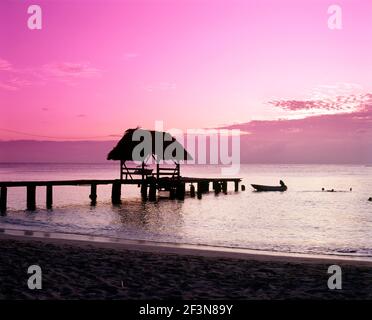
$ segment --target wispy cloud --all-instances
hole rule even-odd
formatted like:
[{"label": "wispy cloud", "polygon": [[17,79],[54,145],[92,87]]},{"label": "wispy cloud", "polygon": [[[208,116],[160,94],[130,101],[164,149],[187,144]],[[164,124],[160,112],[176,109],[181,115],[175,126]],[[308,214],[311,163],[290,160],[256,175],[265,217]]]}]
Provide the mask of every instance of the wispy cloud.
[{"label": "wispy cloud", "polygon": [[149,92],[160,91],[172,91],[176,90],[176,84],[172,82],[161,82],[152,84],[146,86],[146,90]]},{"label": "wispy cloud", "polygon": [[[372,159],[372,93],[365,93],[359,100],[359,105],[353,110],[349,112],[336,112],[325,114],[317,114],[303,118],[254,121],[228,126],[227,129],[239,129],[251,133],[241,137],[241,156],[243,162],[266,163],[264,162],[299,163],[370,163]],[[319,102],[311,103],[307,101],[285,100],[280,103],[280,107],[284,105],[287,108],[291,109],[319,107]],[[325,106],[333,111],[332,106]],[[346,100],[355,101],[351,98]]]},{"label": "wispy cloud", "polygon": [[1,89],[9,91],[15,91],[19,89],[17,87],[6,82],[0,82],[0,89]]},{"label": "wispy cloud", "polygon": [[124,59],[127,60],[131,60],[136,58],[139,57],[139,54],[132,52],[128,52],[124,54]]},{"label": "wispy cloud", "polygon": [[47,64],[42,67],[42,71],[47,75],[58,78],[89,78],[94,77],[100,75],[100,70],[96,68],[90,66],[89,63],[79,63],[63,62],[61,63],[57,63]]},{"label": "wispy cloud", "polygon": [[88,62],[81,63],[63,62],[59,62],[47,64],[38,67],[20,68],[16,68],[9,62],[0,58],[0,71],[11,71],[11,73],[5,75],[0,83],[0,89],[12,91],[15,91],[27,86],[33,86],[44,85],[51,81],[56,81],[76,85],[79,79],[87,79],[97,77],[101,75],[101,70],[91,66]]},{"label": "wispy cloud", "polygon": [[10,71],[12,70],[12,66],[10,62],[4,59],[0,58],[0,71]]}]

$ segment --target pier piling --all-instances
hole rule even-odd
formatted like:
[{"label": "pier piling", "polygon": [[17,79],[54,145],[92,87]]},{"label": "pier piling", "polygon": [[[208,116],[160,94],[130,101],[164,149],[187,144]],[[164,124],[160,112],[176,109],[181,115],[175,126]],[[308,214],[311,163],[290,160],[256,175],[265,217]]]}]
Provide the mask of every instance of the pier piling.
[{"label": "pier piling", "polygon": [[227,183],[228,182],[225,181],[221,182],[222,188],[223,193],[226,194],[227,192]]},{"label": "pier piling", "polygon": [[190,186],[190,197],[193,197],[194,199],[195,195],[195,187],[192,183]]},{"label": "pier piling", "polygon": [[239,191],[239,181],[235,180],[234,183],[234,191],[237,192]]},{"label": "pier piling", "polygon": [[6,211],[7,205],[7,187],[4,186],[0,188],[0,211],[1,215],[4,215]]},{"label": "pier piling", "polygon": [[201,191],[200,193],[198,189],[197,194],[197,199],[201,200],[202,198],[202,194]]},{"label": "pier piling", "polygon": [[34,185],[28,185],[27,188],[27,210],[34,211],[32,210],[36,210],[36,186]]},{"label": "pier piling", "polygon": [[118,180],[117,180],[113,182],[112,187],[112,195],[111,193],[112,204],[116,205],[121,204],[121,182]]},{"label": "pier piling", "polygon": [[157,188],[156,190],[156,185],[155,181],[151,181],[150,183],[149,192],[149,200],[152,201],[156,201],[156,194]]},{"label": "pier piling", "polygon": [[[121,185],[138,185],[141,189],[141,194],[143,198],[152,201],[156,201],[158,190],[165,190],[170,191],[170,199],[185,199],[185,190],[186,184],[190,185],[190,196],[193,197],[197,196],[198,200],[202,198],[202,194],[209,192],[210,182],[216,194],[227,191],[228,182],[234,182],[236,192],[239,188],[241,179],[237,178],[221,178],[180,177],[177,179],[172,179],[153,176],[148,176],[143,179],[103,179],[99,180],[95,179],[71,180],[25,181],[0,181],[0,214],[4,214],[7,209],[7,192],[8,188],[19,187],[26,188],[27,200],[27,210],[36,210],[36,187],[46,187],[46,205],[47,209],[51,209],[53,205],[53,188],[56,186],[90,186],[90,193],[89,197],[91,201],[91,205],[95,205],[97,198],[97,185],[112,185],[111,200],[113,205],[121,204]],[[241,190],[245,191],[245,186],[241,184]]]},{"label": "pier piling", "polygon": [[221,191],[221,186],[220,182],[215,182],[215,194],[219,194]]},{"label": "pier piling", "polygon": [[148,190],[147,186],[147,182],[143,182],[141,185],[141,194],[142,200],[146,201],[148,196],[147,193],[148,192],[147,188]]},{"label": "pier piling", "polygon": [[178,183],[177,186],[176,191],[176,195],[178,200],[184,200],[185,196],[185,183],[181,182],[182,183]]},{"label": "pier piling", "polygon": [[91,184],[91,191],[89,197],[91,200],[91,205],[94,206],[96,205],[97,195],[97,184]]},{"label": "pier piling", "polygon": [[46,205],[47,209],[51,209],[53,204],[53,186],[49,184],[49,185],[46,186]]}]

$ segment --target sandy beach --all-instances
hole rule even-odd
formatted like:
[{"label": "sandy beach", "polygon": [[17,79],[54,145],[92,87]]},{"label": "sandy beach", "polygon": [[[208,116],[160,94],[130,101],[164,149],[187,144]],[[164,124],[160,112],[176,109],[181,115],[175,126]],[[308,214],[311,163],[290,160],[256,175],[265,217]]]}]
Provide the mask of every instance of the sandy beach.
[{"label": "sandy beach", "polygon": [[[186,251],[175,248],[175,250],[150,248],[146,251],[139,247],[107,244],[102,244],[56,239],[39,239],[11,236],[2,234],[0,238],[2,252],[0,256],[0,299],[189,299],[372,299],[372,265],[367,262],[341,261],[330,261],[321,259],[288,258],[279,256],[231,254],[222,252],[213,255],[209,253]],[[343,290],[329,290],[327,286],[327,270],[329,265],[337,262],[343,269]],[[39,265],[43,272],[43,288],[39,290],[30,290],[27,286],[27,268],[33,264]]]}]

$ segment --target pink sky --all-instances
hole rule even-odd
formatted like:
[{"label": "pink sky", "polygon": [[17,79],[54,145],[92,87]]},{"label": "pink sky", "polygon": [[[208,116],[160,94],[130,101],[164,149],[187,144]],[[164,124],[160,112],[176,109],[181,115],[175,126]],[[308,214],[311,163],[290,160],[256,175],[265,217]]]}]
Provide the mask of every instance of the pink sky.
[{"label": "pink sky", "polygon": [[[329,30],[327,24],[327,10],[332,1],[314,0],[220,1],[216,0],[184,1],[16,1],[2,0],[0,4],[0,140],[27,139],[50,140],[64,140],[70,138],[95,140],[111,138],[136,125],[152,129],[155,120],[164,120],[166,128],[181,128],[218,127],[259,120],[268,127],[272,127],[274,119],[326,114],[322,135],[327,134],[326,126],[337,118],[328,115],[343,112],[358,112],[372,90],[372,26],[372,0],[336,1],[343,11],[343,30]],[[27,26],[27,7],[31,4],[39,4],[43,10],[43,30],[29,30]],[[339,144],[344,137],[334,137]]]}]

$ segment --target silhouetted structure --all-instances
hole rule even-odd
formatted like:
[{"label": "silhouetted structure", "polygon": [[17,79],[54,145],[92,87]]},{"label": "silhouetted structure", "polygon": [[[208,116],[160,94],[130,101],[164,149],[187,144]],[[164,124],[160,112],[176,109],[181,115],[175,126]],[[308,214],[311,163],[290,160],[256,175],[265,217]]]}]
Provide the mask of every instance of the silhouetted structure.
[{"label": "silhouetted structure", "polygon": [[[19,187],[26,188],[26,204],[27,210],[36,210],[36,189],[39,187],[46,187],[46,209],[52,209],[53,203],[53,186],[90,186],[90,193],[89,197],[93,206],[97,204],[97,186],[102,185],[112,185],[111,199],[113,205],[117,205],[121,204],[121,185],[136,185],[141,186],[141,195],[144,200],[156,201],[156,190],[168,190],[170,194],[169,198],[184,200],[186,191],[186,184],[190,184],[190,196],[195,197],[195,183],[197,187],[196,193],[199,200],[203,193],[209,192],[209,186],[212,182],[214,190],[223,190],[226,194],[228,181],[234,183],[234,190],[237,192],[239,188],[240,178],[221,178],[180,177],[180,166],[179,162],[183,160],[192,160],[191,156],[176,139],[167,133],[163,132],[138,129],[128,129],[125,133],[123,137],[108,155],[107,160],[120,160],[120,179],[113,179],[66,180],[30,181],[0,181],[0,215],[6,215],[8,188]],[[157,170],[154,175],[151,169],[146,168],[145,162],[151,157],[155,159]],[[159,163],[163,160],[172,160],[175,165],[175,168],[161,168]],[[142,166],[130,168],[126,166],[126,161],[140,161]],[[142,153],[132,152],[137,146],[143,149]],[[145,137],[151,138],[150,145],[146,145]],[[140,178],[133,178],[133,175],[140,175]],[[141,140],[135,138],[143,136]]]},{"label": "silhouetted structure", "polygon": [[[120,179],[133,179],[133,175],[141,175],[143,180],[153,175],[158,179],[165,176],[175,179],[180,179],[180,166],[179,162],[185,160],[192,160],[191,156],[177,140],[168,133],[164,132],[136,128],[126,130],[124,136],[107,156],[107,160],[116,160],[120,161]],[[152,175],[152,169],[145,168],[147,161],[152,157],[156,163],[156,173]],[[160,168],[160,161],[172,160],[175,166],[174,168]],[[141,168],[135,167],[128,167],[126,164],[127,161],[138,161],[142,163]]]}]

